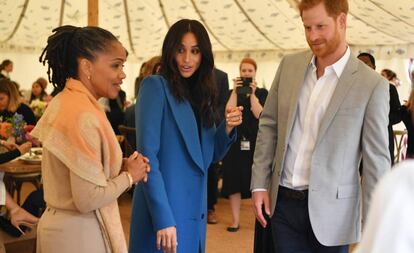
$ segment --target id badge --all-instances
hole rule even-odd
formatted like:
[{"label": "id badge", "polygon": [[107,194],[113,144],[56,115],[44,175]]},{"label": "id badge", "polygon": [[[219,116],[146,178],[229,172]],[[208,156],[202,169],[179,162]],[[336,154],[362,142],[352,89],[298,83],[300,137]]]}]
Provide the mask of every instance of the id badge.
[{"label": "id badge", "polygon": [[241,143],[240,149],[243,151],[249,151],[250,149],[250,141],[248,140],[242,140]]}]

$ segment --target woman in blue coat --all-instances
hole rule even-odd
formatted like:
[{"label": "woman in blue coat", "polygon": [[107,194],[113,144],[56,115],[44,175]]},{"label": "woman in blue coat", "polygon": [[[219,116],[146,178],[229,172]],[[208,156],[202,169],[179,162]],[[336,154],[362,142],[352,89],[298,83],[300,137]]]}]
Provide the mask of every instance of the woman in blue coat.
[{"label": "woman in blue coat", "polygon": [[205,252],[206,220],[206,191],[207,169],[212,162],[221,159],[235,139],[234,127],[240,124],[242,120],[241,107],[226,108],[226,120],[216,127],[213,119],[217,94],[213,73],[214,61],[210,41],[206,30],[199,21],[183,19],[174,24],[169,30],[163,43],[160,75],[156,75],[145,79],[142,83],[136,105],[137,149],[149,158],[151,166],[148,182],[137,185],[134,193],[131,220],[129,253],[171,252],[190,253]]}]

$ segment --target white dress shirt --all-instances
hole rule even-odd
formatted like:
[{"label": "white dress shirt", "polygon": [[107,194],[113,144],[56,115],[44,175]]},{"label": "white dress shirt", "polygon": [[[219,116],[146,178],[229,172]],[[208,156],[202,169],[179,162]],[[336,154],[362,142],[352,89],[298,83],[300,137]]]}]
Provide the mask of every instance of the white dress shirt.
[{"label": "white dress shirt", "polygon": [[4,75],[6,78],[10,78],[9,74],[10,73],[4,70],[0,70],[2,71],[0,73]]},{"label": "white dress shirt", "polygon": [[335,63],[325,68],[323,76],[317,78],[316,58],[313,56],[306,72],[304,81],[299,96],[297,109],[291,133],[289,137],[286,151],[285,158],[280,184],[291,189],[302,190],[308,188],[311,162],[312,156],[314,150],[318,135],[320,124],[324,116],[340,77],[351,55],[349,46],[344,55]]}]

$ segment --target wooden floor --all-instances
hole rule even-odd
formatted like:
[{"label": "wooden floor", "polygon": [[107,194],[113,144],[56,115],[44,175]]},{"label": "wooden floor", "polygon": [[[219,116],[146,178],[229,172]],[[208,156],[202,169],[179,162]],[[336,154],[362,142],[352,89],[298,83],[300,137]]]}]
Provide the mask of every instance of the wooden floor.
[{"label": "wooden floor", "polygon": [[[242,202],[241,213],[240,229],[238,232],[234,233],[227,232],[226,228],[231,224],[231,216],[230,207],[227,199],[219,199],[216,209],[218,218],[218,224],[211,225],[207,225],[207,238],[206,253],[229,253],[230,251],[240,253],[253,253],[254,215],[250,204],[250,200],[245,200]],[[131,200],[129,195],[125,194],[119,199],[119,203],[122,221],[126,237],[129,238],[129,231],[131,212],[130,214]]]},{"label": "wooden floor", "polygon": [[[243,200],[241,210],[240,230],[238,232],[234,233],[227,232],[226,228],[231,224],[231,215],[229,203],[227,199],[219,199],[216,209],[218,218],[218,224],[207,226],[207,238],[206,253],[227,253],[231,252],[244,253],[253,253],[254,225],[254,215],[252,209],[250,200]],[[128,194],[123,194],[119,199],[119,203],[122,221],[126,237],[128,242],[129,236],[129,230],[131,214],[131,196]],[[19,244],[14,245],[10,245],[6,247],[7,253],[33,253],[33,245]],[[23,184],[22,199],[25,199],[28,194],[35,188],[29,184]]]},{"label": "wooden floor", "polygon": [[[218,219],[218,224],[207,226],[207,238],[206,253],[227,253],[231,251],[239,253],[252,253],[253,245],[253,235],[254,217],[249,200],[245,200],[242,202],[241,213],[240,229],[238,232],[234,233],[227,232],[226,228],[231,224],[231,215],[228,200],[224,199],[219,199],[219,203],[216,207]],[[119,204],[121,215],[121,217],[127,241],[129,240],[129,232],[131,213],[131,196],[128,194],[123,194],[119,199]],[[32,253],[33,245],[21,244],[9,245],[6,247],[7,253]],[[35,189],[29,184],[23,184],[22,199],[25,199],[28,194]]]}]

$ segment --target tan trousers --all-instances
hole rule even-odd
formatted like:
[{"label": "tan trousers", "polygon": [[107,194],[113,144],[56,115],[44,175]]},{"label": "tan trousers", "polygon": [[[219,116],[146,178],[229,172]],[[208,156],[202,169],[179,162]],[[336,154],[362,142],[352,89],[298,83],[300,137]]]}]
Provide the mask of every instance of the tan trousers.
[{"label": "tan trousers", "polygon": [[76,212],[57,209],[47,207],[39,222],[37,229],[37,253],[90,253],[108,253],[108,250],[106,249],[102,233],[98,221],[94,212],[83,214]]}]

